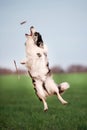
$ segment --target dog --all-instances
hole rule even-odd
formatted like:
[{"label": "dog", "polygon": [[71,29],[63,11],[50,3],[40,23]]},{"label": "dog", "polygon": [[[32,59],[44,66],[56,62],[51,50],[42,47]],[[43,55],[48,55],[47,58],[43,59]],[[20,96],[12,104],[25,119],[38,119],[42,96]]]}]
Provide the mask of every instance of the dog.
[{"label": "dog", "polygon": [[43,42],[42,37],[39,32],[34,32],[33,36],[26,35],[27,40],[26,41],[26,47],[25,45],[26,51],[26,61],[25,59],[24,63],[26,66],[28,70],[28,72],[32,80],[33,85],[35,90],[35,92],[38,97],[43,103],[44,107],[44,111],[47,111],[48,110],[48,106],[46,100],[47,97],[53,95],[57,95],[57,96],[59,100],[62,104],[67,104],[68,102],[63,99],[61,95],[63,93],[69,88],[69,83],[67,82],[60,83],[59,85],[55,83],[52,77],[51,71],[49,67],[49,64],[47,54],[47,48],[45,44]]}]

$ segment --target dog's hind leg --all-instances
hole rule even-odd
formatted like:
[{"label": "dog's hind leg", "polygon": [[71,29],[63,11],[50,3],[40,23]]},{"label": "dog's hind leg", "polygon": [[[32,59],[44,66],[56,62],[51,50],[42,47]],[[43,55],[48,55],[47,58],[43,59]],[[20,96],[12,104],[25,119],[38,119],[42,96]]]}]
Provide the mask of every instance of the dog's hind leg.
[{"label": "dog's hind leg", "polygon": [[42,81],[37,79],[35,81],[33,78],[33,82],[34,88],[36,92],[36,94],[40,100],[41,101],[43,102],[44,107],[44,111],[47,111],[48,110],[48,106],[46,101],[46,97],[47,93],[43,88],[43,82]]},{"label": "dog's hind leg", "polygon": [[44,97],[39,93],[37,91],[37,95],[39,98],[43,103],[44,107],[44,111],[47,111],[48,109],[48,107],[45,97]]}]

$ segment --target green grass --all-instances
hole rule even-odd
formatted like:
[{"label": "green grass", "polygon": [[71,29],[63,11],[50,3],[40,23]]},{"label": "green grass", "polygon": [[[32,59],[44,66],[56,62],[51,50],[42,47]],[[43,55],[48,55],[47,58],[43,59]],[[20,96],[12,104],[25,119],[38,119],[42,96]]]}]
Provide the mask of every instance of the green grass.
[{"label": "green grass", "polygon": [[58,100],[56,96],[49,97],[47,100],[49,108],[47,112],[43,112],[43,106],[42,102],[40,102],[34,92],[34,90],[32,86],[32,83],[30,78],[26,76],[21,76],[20,80],[18,80],[16,76],[10,75],[12,76],[0,76],[0,130],[87,130],[87,74],[82,74],[64,74],[54,75],[54,80],[58,83],[65,81],[68,81],[70,84],[70,88],[63,96],[63,98],[67,100],[70,103],[66,106],[63,106]]}]

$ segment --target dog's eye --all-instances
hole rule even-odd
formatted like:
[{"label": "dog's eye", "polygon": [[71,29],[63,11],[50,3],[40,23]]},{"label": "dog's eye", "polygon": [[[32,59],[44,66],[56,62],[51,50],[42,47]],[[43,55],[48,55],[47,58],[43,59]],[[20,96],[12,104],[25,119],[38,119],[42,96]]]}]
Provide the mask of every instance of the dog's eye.
[{"label": "dog's eye", "polygon": [[35,36],[37,36],[37,33],[34,33]]}]

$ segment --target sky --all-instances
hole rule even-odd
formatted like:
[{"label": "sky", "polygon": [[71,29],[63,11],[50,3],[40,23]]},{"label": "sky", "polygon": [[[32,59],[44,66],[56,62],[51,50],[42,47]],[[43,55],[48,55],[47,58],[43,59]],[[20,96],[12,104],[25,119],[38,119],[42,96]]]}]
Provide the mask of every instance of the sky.
[{"label": "sky", "polygon": [[[44,43],[47,45],[48,49],[48,57],[50,65],[51,68],[51,66],[55,66],[57,65],[66,68],[72,64],[76,65],[80,64],[81,65],[87,66],[87,0],[21,0],[0,0],[0,67],[4,67],[14,69],[14,60],[16,61],[18,68],[25,68],[24,66],[20,65],[20,61],[25,58],[26,54],[25,53],[25,45],[24,45],[26,40],[25,35],[25,33],[29,33],[29,27],[33,25],[36,29],[42,36]],[[28,22],[24,23],[26,24],[20,25],[21,22],[26,20]]]}]

